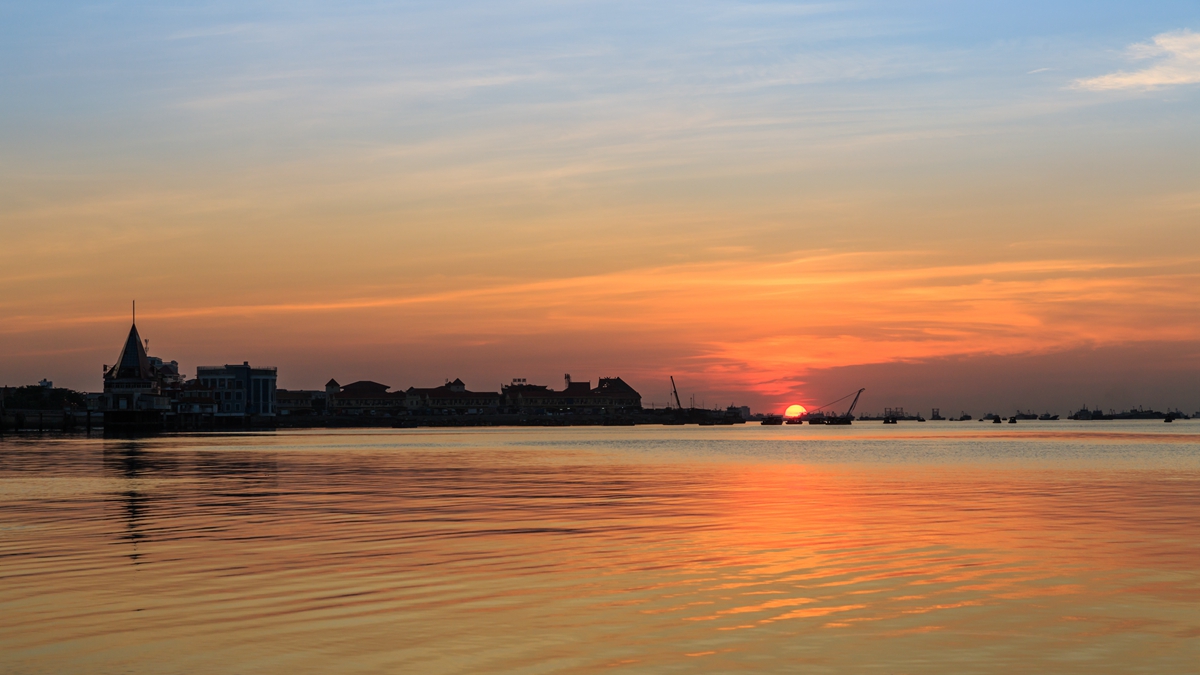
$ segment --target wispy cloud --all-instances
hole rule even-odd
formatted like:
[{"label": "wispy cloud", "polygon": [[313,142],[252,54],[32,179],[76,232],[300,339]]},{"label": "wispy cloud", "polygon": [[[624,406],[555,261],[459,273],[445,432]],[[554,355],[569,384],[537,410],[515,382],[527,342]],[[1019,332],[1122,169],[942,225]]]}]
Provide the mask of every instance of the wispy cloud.
[{"label": "wispy cloud", "polygon": [[1155,60],[1149,67],[1134,71],[1120,71],[1101,76],[1076,80],[1074,84],[1076,88],[1094,91],[1102,91],[1128,89],[1147,89],[1186,84],[1200,83],[1200,35],[1187,29],[1159,34],[1151,42],[1134,44],[1126,50],[1130,58],[1140,60]]}]

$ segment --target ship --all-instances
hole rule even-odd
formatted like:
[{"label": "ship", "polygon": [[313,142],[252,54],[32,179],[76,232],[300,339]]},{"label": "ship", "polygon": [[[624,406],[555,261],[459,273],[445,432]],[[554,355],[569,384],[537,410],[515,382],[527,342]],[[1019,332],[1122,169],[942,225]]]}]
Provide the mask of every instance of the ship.
[{"label": "ship", "polygon": [[777,425],[784,425],[784,417],[777,415],[768,415],[761,420],[761,425],[768,425],[772,426]]},{"label": "ship", "polygon": [[1081,409],[1069,416],[1068,419],[1080,421],[1101,420],[1110,420],[1114,419],[1113,414],[1107,414],[1099,409],[1090,410],[1084,405]]},{"label": "ship", "polygon": [[1150,409],[1143,409],[1139,407],[1138,409],[1125,411],[1113,414],[1111,419],[1132,420],[1138,420],[1165,419],[1168,414]]},{"label": "ship", "polygon": [[1056,415],[1051,415],[1047,412],[1037,417],[1038,421],[1055,421],[1059,420],[1059,415],[1055,414]]}]

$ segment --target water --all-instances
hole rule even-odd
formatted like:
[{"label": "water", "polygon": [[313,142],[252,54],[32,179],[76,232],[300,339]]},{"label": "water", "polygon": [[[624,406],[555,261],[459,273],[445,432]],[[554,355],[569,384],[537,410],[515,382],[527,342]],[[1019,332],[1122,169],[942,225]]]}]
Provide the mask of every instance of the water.
[{"label": "water", "polygon": [[0,440],[0,672],[9,673],[727,673],[1200,673],[1200,422],[1063,422],[995,426],[969,422],[842,427],[614,428],[353,431],[181,436],[132,441],[24,435]]}]

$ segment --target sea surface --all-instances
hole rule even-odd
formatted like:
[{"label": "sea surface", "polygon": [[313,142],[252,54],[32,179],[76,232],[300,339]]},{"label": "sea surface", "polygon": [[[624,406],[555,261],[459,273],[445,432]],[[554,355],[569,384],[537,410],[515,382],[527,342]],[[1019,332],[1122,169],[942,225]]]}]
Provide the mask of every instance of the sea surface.
[{"label": "sea surface", "polygon": [[217,673],[298,675],[308,673],[1200,673],[1200,420],[1174,422],[1030,422],[1002,426],[974,422],[858,423],[850,427],[676,427],[335,431],[186,435],[129,440],[43,435],[4,436],[0,443],[0,673]]}]

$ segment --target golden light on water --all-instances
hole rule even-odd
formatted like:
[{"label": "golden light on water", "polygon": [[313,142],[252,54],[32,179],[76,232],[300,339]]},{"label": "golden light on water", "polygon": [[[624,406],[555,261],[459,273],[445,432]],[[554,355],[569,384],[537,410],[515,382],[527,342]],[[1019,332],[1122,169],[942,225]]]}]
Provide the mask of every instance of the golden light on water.
[{"label": "golden light on water", "polygon": [[0,573],[0,672],[104,673],[118,672],[226,672],[232,662],[255,674],[415,672],[425,673],[634,672],[794,673],[797,664],[816,663],[829,672],[1011,673],[1193,672],[1200,619],[1194,609],[1200,524],[1200,467],[1194,421],[1170,425],[1104,422],[980,430],[973,425],[724,427],[335,431],[134,440],[87,439],[0,441]]}]

